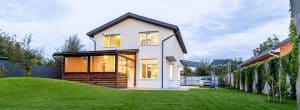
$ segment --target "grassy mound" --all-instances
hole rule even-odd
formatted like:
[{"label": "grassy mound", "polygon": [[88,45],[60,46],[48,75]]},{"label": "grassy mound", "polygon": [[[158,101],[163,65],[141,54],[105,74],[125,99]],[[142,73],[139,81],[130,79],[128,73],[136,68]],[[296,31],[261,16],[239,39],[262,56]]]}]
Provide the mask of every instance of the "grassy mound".
[{"label": "grassy mound", "polygon": [[288,101],[282,104],[267,102],[266,100],[266,96],[242,92],[240,91],[230,90],[196,89],[188,91],[146,91],[120,90],[91,85],[68,81],[50,79],[36,78],[2,78],[0,81],[0,109],[10,109],[14,110],[19,109],[28,109],[32,110],[37,109],[50,109],[61,110],[70,109],[74,110],[95,109],[125,109],[123,110],[131,109],[144,110],[177,109],[217,110],[296,110],[296,101]]}]

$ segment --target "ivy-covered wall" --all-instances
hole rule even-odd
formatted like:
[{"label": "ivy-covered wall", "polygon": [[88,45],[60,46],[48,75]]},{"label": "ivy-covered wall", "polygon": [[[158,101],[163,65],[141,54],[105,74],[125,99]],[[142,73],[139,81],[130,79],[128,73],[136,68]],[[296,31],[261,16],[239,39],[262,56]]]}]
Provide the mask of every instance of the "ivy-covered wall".
[{"label": "ivy-covered wall", "polygon": [[[296,81],[297,80],[292,78],[293,74],[291,71],[294,71],[294,68],[291,68],[292,59],[291,58],[292,54],[291,53],[281,58],[274,57],[264,62],[259,62],[255,64],[245,67],[241,68],[238,70],[234,71],[234,81],[235,89],[242,90],[250,92],[255,92],[259,94],[261,94],[263,90],[266,83],[271,87],[269,94],[276,94],[281,93],[283,97],[288,97],[288,96],[292,99],[294,99],[293,93],[294,95],[296,91],[291,90],[293,91],[290,95],[287,91],[290,86],[292,90],[293,88],[293,84],[295,85],[292,80]],[[292,76],[291,77],[291,82],[290,84],[286,82],[286,75]],[[243,87],[240,87],[240,83],[241,85]],[[257,74],[257,76],[254,75]]]}]

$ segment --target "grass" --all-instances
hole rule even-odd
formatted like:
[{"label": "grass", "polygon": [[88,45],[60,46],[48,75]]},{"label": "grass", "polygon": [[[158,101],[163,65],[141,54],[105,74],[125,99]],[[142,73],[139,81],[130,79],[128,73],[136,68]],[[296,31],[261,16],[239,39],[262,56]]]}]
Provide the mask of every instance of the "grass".
[{"label": "grass", "polygon": [[0,81],[0,106],[1,110],[5,109],[18,110],[22,110],[26,109],[30,110],[41,109],[45,110],[50,109],[60,110],[70,109],[74,110],[101,109],[112,109],[125,110],[129,109],[146,110],[163,110],[167,109],[171,110],[184,109],[211,110],[296,110],[296,101],[288,101],[284,103],[277,103],[267,102],[267,96],[243,92],[234,90],[217,89],[194,89],[187,91],[143,91],[139,90],[135,91],[131,90],[123,90],[113,89],[67,81],[38,78],[2,78]]}]

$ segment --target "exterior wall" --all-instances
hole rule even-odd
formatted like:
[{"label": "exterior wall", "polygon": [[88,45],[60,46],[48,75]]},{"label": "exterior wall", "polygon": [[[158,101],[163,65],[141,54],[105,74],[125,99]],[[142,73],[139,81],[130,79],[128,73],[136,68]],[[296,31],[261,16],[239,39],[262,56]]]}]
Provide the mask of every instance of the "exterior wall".
[{"label": "exterior wall", "polygon": [[[174,33],[172,30],[147,23],[137,20],[129,18],[120,23],[113,26],[99,33],[94,36],[94,40],[96,41],[96,50],[111,50],[134,49],[139,49],[139,52],[137,53],[136,68],[136,87],[143,88],[162,88],[161,73],[162,60],[161,56],[162,40],[168,37]],[[180,73],[179,73],[178,69],[184,67],[180,64],[179,60],[183,59],[183,53],[175,36],[165,42],[164,47],[165,45],[164,57],[164,88],[177,88],[181,85],[178,77]],[[150,58],[156,58],[158,61],[158,79],[141,79],[141,64],[140,59],[148,59]],[[149,31],[158,31],[159,40],[159,44],[156,46],[139,46],[139,32],[147,32]],[[114,48],[107,48],[103,47],[103,36],[108,34],[120,34],[121,38],[121,43],[120,47]],[[169,80],[169,63],[174,63],[174,80],[172,81]],[[165,57],[166,56],[174,56],[177,60],[174,62],[168,62]]]},{"label": "exterior wall", "polygon": [[284,56],[290,53],[292,49],[292,46],[291,42],[289,42],[285,44],[280,47],[280,56]]}]

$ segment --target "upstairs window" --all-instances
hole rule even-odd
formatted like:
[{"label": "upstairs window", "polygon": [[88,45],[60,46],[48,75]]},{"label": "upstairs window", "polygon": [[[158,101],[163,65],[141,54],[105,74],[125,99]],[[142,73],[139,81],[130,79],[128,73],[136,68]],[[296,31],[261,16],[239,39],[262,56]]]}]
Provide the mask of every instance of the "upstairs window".
[{"label": "upstairs window", "polygon": [[120,47],[120,43],[121,43],[120,39],[120,35],[113,34],[115,35],[104,35],[103,39],[103,43],[104,45],[102,46],[107,47]]},{"label": "upstairs window", "polygon": [[140,33],[139,34],[139,42],[141,46],[156,45],[158,45],[159,41],[158,34],[158,32],[142,32]]}]

